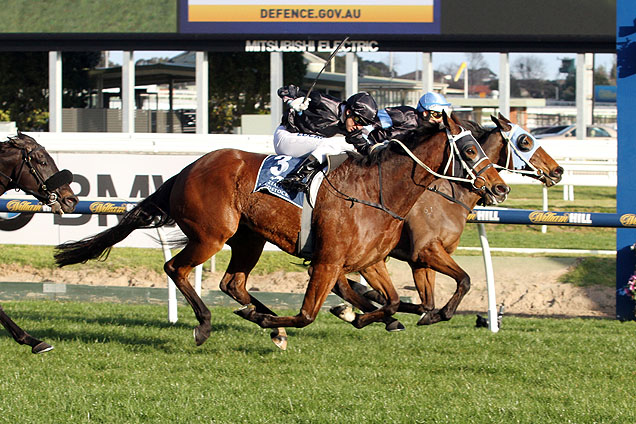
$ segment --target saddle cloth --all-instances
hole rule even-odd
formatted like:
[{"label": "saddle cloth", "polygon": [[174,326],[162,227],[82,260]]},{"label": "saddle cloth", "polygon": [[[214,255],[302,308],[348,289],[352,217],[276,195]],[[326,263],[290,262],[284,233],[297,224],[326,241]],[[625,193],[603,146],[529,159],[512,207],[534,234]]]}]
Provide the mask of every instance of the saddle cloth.
[{"label": "saddle cloth", "polygon": [[304,159],[285,155],[271,155],[266,157],[260,167],[257,180],[253,192],[267,192],[288,202],[302,209],[301,228],[298,239],[297,255],[310,260],[313,249],[313,240],[311,230],[311,218],[318,191],[324,178],[327,174],[345,161],[349,156],[345,153],[328,157],[326,169],[314,174],[310,183],[309,196],[303,192],[288,191],[281,187],[278,183],[296,168]]}]

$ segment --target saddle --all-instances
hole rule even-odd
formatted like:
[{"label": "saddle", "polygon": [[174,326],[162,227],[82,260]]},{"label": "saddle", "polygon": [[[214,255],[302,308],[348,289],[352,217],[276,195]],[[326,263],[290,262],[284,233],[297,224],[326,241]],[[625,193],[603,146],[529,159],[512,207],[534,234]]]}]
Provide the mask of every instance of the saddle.
[{"label": "saddle", "polygon": [[301,229],[299,233],[296,251],[297,255],[305,259],[311,259],[313,251],[313,238],[311,228],[311,220],[318,190],[325,176],[342,164],[348,158],[350,153],[339,153],[341,154],[327,156],[327,165],[319,172],[314,173],[308,182],[309,190],[305,192],[298,192],[285,190],[278,184],[286,175],[294,170],[303,159],[282,155],[271,155],[266,157],[261,166],[253,192],[266,192],[282,199],[302,209],[301,220]]}]

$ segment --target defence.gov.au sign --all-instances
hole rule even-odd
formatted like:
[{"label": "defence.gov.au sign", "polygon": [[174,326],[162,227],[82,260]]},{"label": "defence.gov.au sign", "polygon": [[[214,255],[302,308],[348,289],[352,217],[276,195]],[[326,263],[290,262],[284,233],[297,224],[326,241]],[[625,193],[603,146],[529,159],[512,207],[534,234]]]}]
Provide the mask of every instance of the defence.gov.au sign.
[{"label": "defence.gov.au sign", "polygon": [[263,34],[282,34],[286,33],[305,34],[321,34],[344,33],[353,35],[368,34],[440,34],[440,0],[404,0],[372,2],[365,0],[312,0],[305,2],[294,0],[274,0],[273,2],[253,0],[180,0],[180,31],[186,33]]}]

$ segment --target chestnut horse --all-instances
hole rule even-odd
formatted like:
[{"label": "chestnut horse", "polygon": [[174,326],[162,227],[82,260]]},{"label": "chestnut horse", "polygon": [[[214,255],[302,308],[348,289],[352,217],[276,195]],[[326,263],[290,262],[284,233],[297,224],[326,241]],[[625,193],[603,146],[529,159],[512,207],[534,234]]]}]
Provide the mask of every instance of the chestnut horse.
[{"label": "chestnut horse", "polygon": [[[26,193],[30,194],[51,207],[53,212],[60,214],[73,212],[78,200],[69,186],[73,175],[67,170],[59,171],[55,163],[47,151],[32,138],[19,132],[17,136],[0,143],[0,195],[10,189],[20,189]],[[40,353],[52,350],[52,346],[31,336],[12,321],[0,305],[0,322],[9,332],[17,343],[30,345],[33,353]]]},{"label": "chestnut horse", "polygon": [[[260,167],[266,156],[233,149],[224,149],[211,152],[189,165],[125,215],[117,225],[85,240],[59,245],[55,256],[58,265],[62,266],[98,258],[137,228],[160,226],[173,219],[187,237],[187,243],[181,251],[164,265],[164,269],[192,307],[199,323],[193,332],[198,346],[210,336],[210,312],[189,283],[188,276],[192,269],[212,256],[227,243],[232,249],[231,260],[220,284],[220,289],[246,307],[236,313],[264,328],[303,327],[313,322],[340,274],[360,270],[387,256],[399,239],[404,217],[435,176],[430,172],[443,173],[445,160],[451,158],[452,151],[459,151],[470,165],[473,184],[477,189],[489,191],[491,198],[504,199],[509,190],[470,133],[458,126],[454,119],[444,118],[448,130],[430,126],[422,129],[407,145],[413,157],[406,155],[403,147],[386,148],[371,157],[359,159],[350,158],[326,177],[318,193],[312,219],[315,238],[310,278],[300,313],[294,316],[277,316],[245,290],[247,276],[259,259],[266,240],[288,253],[295,254],[301,222],[301,210],[288,202],[268,194],[253,191]],[[361,318],[362,326],[394,313],[399,303],[397,292],[389,280],[380,289],[388,301],[385,306]]]},{"label": "chestnut horse", "polygon": [[[409,263],[421,301],[419,305],[401,301],[398,311],[422,315],[418,325],[429,324],[451,319],[463,297],[470,288],[470,278],[450,255],[456,250],[470,210],[477,204],[479,197],[463,185],[438,178],[418,200],[407,216],[400,240],[390,256]],[[480,142],[485,152],[497,168],[517,172],[538,180],[549,187],[561,181],[563,170],[540,146],[536,139],[499,113],[499,117],[491,117],[497,127],[491,131],[473,123],[464,124]],[[453,278],[457,284],[457,289],[445,306],[438,311],[434,310],[435,272],[440,272]],[[363,311],[371,311],[375,308],[365,297],[384,304],[384,299],[375,292],[368,292],[362,298],[350,290],[341,278],[336,289],[337,293]],[[377,284],[377,266],[384,267],[382,262],[360,272],[372,287]],[[332,308],[331,313],[349,322],[354,318],[349,307],[341,306]],[[392,319],[387,321],[387,330],[396,329],[400,325]],[[351,285],[361,292],[368,289],[350,280]]]}]

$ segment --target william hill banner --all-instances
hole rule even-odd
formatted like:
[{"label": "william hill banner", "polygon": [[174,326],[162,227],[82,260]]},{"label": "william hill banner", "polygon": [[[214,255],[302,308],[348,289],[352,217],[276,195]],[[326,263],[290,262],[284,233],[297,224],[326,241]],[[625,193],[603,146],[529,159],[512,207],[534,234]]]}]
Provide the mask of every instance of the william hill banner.
[{"label": "william hill banner", "polygon": [[597,213],[577,212],[549,211],[504,209],[476,209],[468,215],[467,222],[474,223],[520,224],[527,225],[550,225],[573,226],[606,227],[619,228],[636,228],[636,214]]},{"label": "william hill banner", "polygon": [[440,34],[440,0],[406,0],[370,2],[366,0],[312,0],[305,2],[294,0],[259,1],[255,0],[180,0],[180,32],[189,33],[286,34],[284,33],[317,34],[344,33],[353,35],[360,34],[402,34],[407,33]]}]

